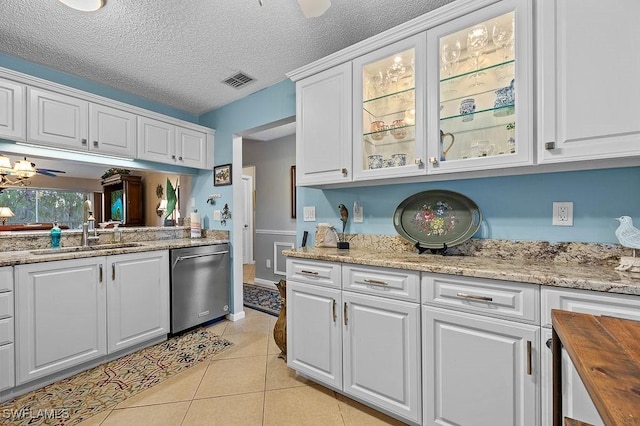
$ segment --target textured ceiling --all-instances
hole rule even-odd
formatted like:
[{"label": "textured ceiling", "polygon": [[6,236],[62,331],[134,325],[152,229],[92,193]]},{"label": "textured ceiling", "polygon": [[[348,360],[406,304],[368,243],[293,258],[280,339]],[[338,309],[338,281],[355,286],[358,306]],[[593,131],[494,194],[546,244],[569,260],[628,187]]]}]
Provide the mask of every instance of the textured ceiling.
[{"label": "textured ceiling", "polygon": [[[198,115],[271,85],[286,78],[286,73],[450,2],[452,0],[332,0],[332,7],[321,17],[306,19],[301,13],[296,0],[263,0],[264,6],[260,7],[257,0],[107,0],[104,8],[92,13],[79,12],[68,8],[56,0],[0,0],[0,51],[93,81],[131,93]],[[220,82],[241,70],[257,80],[238,90]]]}]

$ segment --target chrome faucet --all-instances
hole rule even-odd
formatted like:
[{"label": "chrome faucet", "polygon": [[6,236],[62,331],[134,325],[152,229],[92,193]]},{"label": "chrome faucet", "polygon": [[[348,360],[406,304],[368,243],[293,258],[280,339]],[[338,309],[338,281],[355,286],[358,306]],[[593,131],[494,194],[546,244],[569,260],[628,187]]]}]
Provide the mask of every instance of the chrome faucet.
[{"label": "chrome faucet", "polygon": [[[100,236],[97,236],[97,231],[95,227],[95,219],[90,211],[88,216],[87,222],[83,223],[82,234],[82,241],[81,243],[83,247],[89,246],[90,242],[98,240]],[[89,235],[89,231],[93,231],[93,235]]]}]

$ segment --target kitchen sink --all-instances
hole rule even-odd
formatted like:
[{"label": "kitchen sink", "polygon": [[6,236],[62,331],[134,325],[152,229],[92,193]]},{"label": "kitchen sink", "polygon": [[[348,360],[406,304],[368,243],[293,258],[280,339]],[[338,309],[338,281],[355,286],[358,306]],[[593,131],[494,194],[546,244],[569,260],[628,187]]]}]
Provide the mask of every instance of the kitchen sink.
[{"label": "kitchen sink", "polygon": [[102,244],[86,246],[74,246],[58,248],[41,249],[31,250],[30,253],[37,255],[45,255],[67,253],[94,251],[116,249],[124,248],[137,247],[141,246],[143,244],[139,243],[132,242],[130,243],[122,243]]}]

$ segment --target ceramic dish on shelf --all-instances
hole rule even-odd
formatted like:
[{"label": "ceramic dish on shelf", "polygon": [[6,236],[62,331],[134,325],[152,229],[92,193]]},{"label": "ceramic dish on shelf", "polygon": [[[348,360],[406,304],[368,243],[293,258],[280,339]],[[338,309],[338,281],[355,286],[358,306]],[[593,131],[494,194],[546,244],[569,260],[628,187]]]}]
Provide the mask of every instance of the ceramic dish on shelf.
[{"label": "ceramic dish on shelf", "polygon": [[393,221],[396,231],[402,236],[415,244],[417,248],[422,249],[442,250],[463,243],[472,237],[479,229],[482,219],[481,213],[477,205],[469,198],[459,193],[446,190],[429,190],[412,195],[400,203],[394,214]]}]

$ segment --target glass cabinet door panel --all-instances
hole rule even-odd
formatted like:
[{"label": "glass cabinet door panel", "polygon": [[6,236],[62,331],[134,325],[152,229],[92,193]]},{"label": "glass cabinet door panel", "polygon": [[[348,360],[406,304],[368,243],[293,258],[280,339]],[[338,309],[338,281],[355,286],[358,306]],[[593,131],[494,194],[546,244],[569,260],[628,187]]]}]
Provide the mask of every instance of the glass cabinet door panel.
[{"label": "glass cabinet door panel", "polygon": [[423,80],[419,73],[424,68],[419,66],[421,60],[416,60],[417,45],[424,46],[425,35],[421,34],[379,50],[354,61],[354,103],[361,99],[361,105],[354,104],[356,111],[354,130],[354,179],[389,177],[419,173],[424,175],[424,169],[419,170],[416,162],[420,163],[424,157],[424,139],[422,133],[424,119],[419,112],[423,110],[421,89]]},{"label": "glass cabinet door panel", "polygon": [[440,128],[444,134],[451,134],[455,136],[455,141],[448,151],[443,143],[441,159],[452,160],[514,154],[516,149],[515,144],[509,141],[511,130],[506,127],[514,121],[516,108],[515,99],[514,21],[514,12],[510,12],[456,32],[440,39]]},{"label": "glass cabinet door panel", "polygon": [[[437,124],[438,131],[429,133],[429,153],[430,173],[461,170],[475,170],[494,167],[505,167],[517,164],[531,164],[532,143],[529,133],[531,83],[528,70],[530,66],[530,10],[526,10],[526,2],[518,0],[506,0],[437,27],[428,34],[428,48],[436,50],[439,57],[438,68],[431,67],[432,74],[428,81],[437,84],[438,104],[432,106],[430,123]],[[518,143],[516,129],[521,127],[523,141]]]}]

